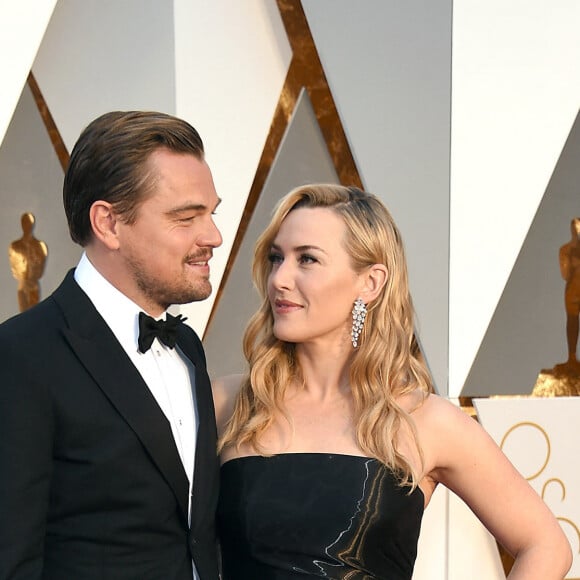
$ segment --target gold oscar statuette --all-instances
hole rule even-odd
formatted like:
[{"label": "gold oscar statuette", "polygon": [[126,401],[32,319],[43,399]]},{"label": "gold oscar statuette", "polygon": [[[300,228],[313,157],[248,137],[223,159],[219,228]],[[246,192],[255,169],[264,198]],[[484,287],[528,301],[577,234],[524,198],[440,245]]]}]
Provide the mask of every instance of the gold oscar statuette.
[{"label": "gold oscar statuette", "polygon": [[43,274],[48,253],[46,244],[34,237],[32,232],[34,227],[35,219],[33,213],[24,213],[21,218],[21,224],[23,233],[22,237],[12,242],[8,250],[11,269],[13,277],[18,281],[17,293],[20,313],[38,303],[40,296],[39,280]]},{"label": "gold oscar statuette", "polygon": [[538,376],[536,383],[532,392],[532,396],[573,396],[580,395],[580,363],[577,358],[577,347],[579,332],[580,306],[580,218],[576,217],[571,220],[571,239],[559,249],[559,258],[561,275],[565,282],[564,300],[566,315],[566,334],[568,354],[567,362],[557,364],[551,369],[542,369]]}]

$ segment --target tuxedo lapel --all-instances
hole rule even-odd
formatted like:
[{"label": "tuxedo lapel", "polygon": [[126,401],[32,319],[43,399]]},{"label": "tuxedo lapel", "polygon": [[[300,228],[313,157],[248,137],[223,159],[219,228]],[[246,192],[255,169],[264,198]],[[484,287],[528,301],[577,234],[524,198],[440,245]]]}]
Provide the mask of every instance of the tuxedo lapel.
[{"label": "tuxedo lapel", "polygon": [[193,484],[192,511],[192,529],[195,527],[197,517],[209,506],[203,504],[216,490],[218,485],[217,478],[212,476],[218,473],[217,460],[217,438],[214,408],[210,382],[207,373],[205,359],[201,344],[198,339],[192,340],[193,331],[183,324],[178,330],[177,344],[182,351],[193,363],[195,367],[195,392],[198,415],[198,429],[195,454],[195,463]]},{"label": "tuxedo lapel", "polygon": [[183,516],[187,519],[189,484],[175,445],[170,425],[141,376],[106,323],[98,313],[86,295],[75,282],[71,271],[53,295],[60,307],[69,325],[63,331],[66,339],[88,372],[116,409],[133,430],[172,489],[179,503]]}]

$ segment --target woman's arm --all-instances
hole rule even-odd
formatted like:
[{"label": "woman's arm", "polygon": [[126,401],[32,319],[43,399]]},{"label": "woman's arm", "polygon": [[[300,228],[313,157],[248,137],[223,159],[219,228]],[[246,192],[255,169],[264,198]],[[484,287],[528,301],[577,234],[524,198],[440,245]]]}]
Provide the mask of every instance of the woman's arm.
[{"label": "woman's arm", "polygon": [[540,497],[512,465],[492,439],[479,424],[450,402],[436,396],[430,396],[421,410],[418,423],[420,439],[424,442],[429,464],[433,466],[430,475],[458,495],[472,510],[489,531],[516,559],[509,576],[509,580],[561,580],[569,569],[572,561],[570,545],[557,520]]}]

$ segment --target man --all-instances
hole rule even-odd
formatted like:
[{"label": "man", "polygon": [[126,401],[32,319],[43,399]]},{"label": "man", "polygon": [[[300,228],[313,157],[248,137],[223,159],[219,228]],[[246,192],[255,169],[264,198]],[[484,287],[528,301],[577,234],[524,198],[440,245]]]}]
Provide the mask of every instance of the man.
[{"label": "man", "polygon": [[567,318],[566,327],[566,331],[568,351],[568,357],[567,364],[576,367],[580,366],[576,354],[579,330],[580,300],[580,218],[575,218],[571,220],[571,240],[560,248],[559,255],[559,259],[562,278],[566,281],[565,290],[565,306]]},{"label": "man", "polygon": [[74,148],[64,181],[64,204],[72,239],[86,249],[75,271],[71,271],[51,297],[0,326],[0,579],[86,580],[212,580],[218,577],[214,520],[219,478],[214,411],[202,346],[193,330],[175,319],[155,337],[139,335],[139,322],[154,333],[159,325],[147,316],[164,319],[168,305],[206,299],[211,291],[208,262],[222,239],[211,217],[219,202],[199,135],[188,123],[164,114],[143,112],[112,112],[99,117],[84,130]]}]

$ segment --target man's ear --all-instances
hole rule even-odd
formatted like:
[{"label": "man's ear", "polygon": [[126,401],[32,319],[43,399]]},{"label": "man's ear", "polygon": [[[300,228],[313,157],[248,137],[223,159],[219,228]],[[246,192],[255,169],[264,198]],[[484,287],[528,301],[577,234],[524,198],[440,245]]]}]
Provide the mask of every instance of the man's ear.
[{"label": "man's ear", "polygon": [[99,241],[110,250],[116,250],[119,248],[118,231],[118,217],[110,203],[102,200],[99,200],[94,202],[90,209],[89,214],[91,225],[93,232],[94,238]]},{"label": "man's ear", "polygon": [[367,304],[373,301],[380,293],[386,283],[388,276],[388,269],[382,264],[373,264],[364,274],[364,283],[360,293],[362,300]]}]

